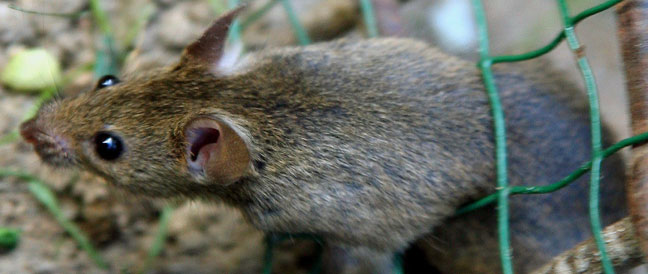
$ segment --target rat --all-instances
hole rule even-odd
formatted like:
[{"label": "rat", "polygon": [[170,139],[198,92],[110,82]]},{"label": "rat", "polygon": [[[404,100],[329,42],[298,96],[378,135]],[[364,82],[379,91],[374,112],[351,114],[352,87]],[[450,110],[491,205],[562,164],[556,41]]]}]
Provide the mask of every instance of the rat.
[{"label": "rat", "polygon": [[[249,223],[266,232],[309,233],[325,239],[327,268],[330,273],[389,273],[393,265],[391,257],[414,243],[430,246],[425,253],[440,271],[459,273],[500,271],[494,207],[487,207],[459,217],[452,217],[459,207],[495,191],[495,166],[493,129],[490,108],[479,69],[472,63],[444,53],[434,47],[412,39],[380,38],[361,40],[340,40],[299,47],[267,49],[247,54],[231,69],[221,65],[228,29],[240,8],[221,16],[197,40],[187,46],[176,64],[121,79],[111,75],[101,78],[93,90],[45,104],[33,119],[21,124],[21,134],[48,165],[87,169],[128,192],[149,197],[199,199],[223,202],[241,210]],[[512,185],[547,184],[562,178],[588,160],[590,153],[590,132],[585,99],[575,87],[545,67],[503,66],[494,70],[506,115],[509,155],[509,179]],[[553,194],[511,197],[511,236],[515,268],[525,273],[589,236],[586,180],[581,180]],[[604,164],[601,203],[604,225],[625,216],[622,161],[614,157]]]}]

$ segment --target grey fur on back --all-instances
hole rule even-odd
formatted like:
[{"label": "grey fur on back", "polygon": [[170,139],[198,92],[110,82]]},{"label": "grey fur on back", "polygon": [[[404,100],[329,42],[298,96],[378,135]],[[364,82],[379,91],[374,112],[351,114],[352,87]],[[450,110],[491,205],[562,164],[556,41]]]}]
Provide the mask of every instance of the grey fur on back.
[{"label": "grey fur on back", "polygon": [[[493,206],[456,219],[446,220],[458,206],[494,191],[494,151],[491,114],[479,72],[474,64],[446,55],[420,42],[397,39],[380,39],[357,42],[335,42],[265,53],[255,57],[256,65],[244,74],[264,102],[254,106],[266,113],[273,128],[281,129],[281,138],[260,130],[251,134],[259,137],[258,142],[272,143],[273,150],[263,157],[278,160],[260,171],[262,180],[250,179],[246,184],[261,197],[276,193],[291,193],[273,197],[271,201],[258,201],[246,210],[255,224],[268,230],[317,233],[332,241],[363,245],[382,250],[400,249],[440,224],[432,253],[442,270],[499,271]],[[506,115],[509,153],[509,176],[512,185],[534,185],[551,183],[565,176],[588,160],[590,148],[588,117],[585,97],[570,84],[539,66],[516,65],[512,67],[498,65],[496,72]],[[511,198],[511,229],[516,266],[522,270],[530,269],[588,236],[587,197],[586,179],[556,193],[539,196],[517,196]],[[617,158],[605,166],[601,195],[605,224],[617,219],[625,213],[622,183],[623,166]],[[281,79],[275,86],[272,81],[255,82],[255,74],[265,79]]]}]

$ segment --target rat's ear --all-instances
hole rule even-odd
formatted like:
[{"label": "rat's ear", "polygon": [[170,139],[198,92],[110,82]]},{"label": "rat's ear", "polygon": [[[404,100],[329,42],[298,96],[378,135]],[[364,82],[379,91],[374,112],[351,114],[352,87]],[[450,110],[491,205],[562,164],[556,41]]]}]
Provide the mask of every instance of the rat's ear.
[{"label": "rat's ear", "polygon": [[200,38],[189,45],[183,51],[179,66],[190,64],[204,65],[210,68],[215,68],[222,57],[229,30],[235,18],[246,6],[239,6],[239,7],[222,15],[204,32]]},{"label": "rat's ear", "polygon": [[234,129],[234,125],[208,116],[197,118],[189,122],[185,128],[186,156],[189,168],[192,172],[196,172],[208,178],[210,182],[227,185],[238,181],[243,175],[250,165],[251,158],[248,147],[244,139],[243,133]]}]

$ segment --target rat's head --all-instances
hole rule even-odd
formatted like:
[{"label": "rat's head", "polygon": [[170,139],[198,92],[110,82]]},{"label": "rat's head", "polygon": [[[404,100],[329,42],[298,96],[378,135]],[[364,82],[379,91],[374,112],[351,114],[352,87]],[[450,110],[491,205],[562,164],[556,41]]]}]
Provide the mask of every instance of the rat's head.
[{"label": "rat's head", "polygon": [[240,8],[219,18],[203,35],[200,39],[188,46],[177,64],[146,76],[122,81],[112,75],[101,78],[92,90],[71,98],[45,104],[34,118],[21,125],[21,134],[27,142],[32,143],[43,161],[54,166],[77,166],[95,172],[112,182],[133,192],[157,196],[187,195],[198,194],[201,185],[214,184],[228,185],[236,182],[250,170],[250,154],[248,135],[227,112],[214,106],[200,95],[206,92],[218,92],[218,88],[225,85],[215,74],[229,26]]}]

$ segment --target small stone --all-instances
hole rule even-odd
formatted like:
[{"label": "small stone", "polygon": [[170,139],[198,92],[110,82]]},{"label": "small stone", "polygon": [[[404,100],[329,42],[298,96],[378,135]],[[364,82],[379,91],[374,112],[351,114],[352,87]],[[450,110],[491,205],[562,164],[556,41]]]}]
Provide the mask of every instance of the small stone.
[{"label": "small stone", "polygon": [[178,235],[178,241],[180,251],[185,254],[199,254],[208,247],[208,243],[205,239],[205,235],[195,230],[190,230]]},{"label": "small stone", "polygon": [[21,51],[10,58],[2,73],[0,80],[3,84],[16,91],[27,92],[38,92],[48,88],[54,87],[61,82],[61,71],[59,63],[57,59],[45,50],[41,48],[35,48]]}]

